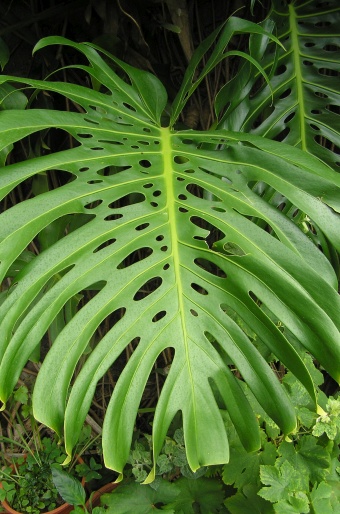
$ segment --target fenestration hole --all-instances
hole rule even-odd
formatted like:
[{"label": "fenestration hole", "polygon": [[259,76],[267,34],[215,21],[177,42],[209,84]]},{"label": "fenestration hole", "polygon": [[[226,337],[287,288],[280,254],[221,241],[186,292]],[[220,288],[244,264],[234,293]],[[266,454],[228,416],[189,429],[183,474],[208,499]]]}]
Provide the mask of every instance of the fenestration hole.
[{"label": "fenestration hole", "polygon": [[191,283],[191,287],[197,292],[202,295],[208,295],[208,291],[206,289],[199,285],[195,283]]},{"label": "fenestration hole", "polygon": [[152,318],[152,322],[154,322],[155,323],[159,321],[166,316],[167,312],[164,310],[163,310],[159,312]]},{"label": "fenestration hole", "polygon": [[206,260],[208,259],[201,258],[197,258],[193,261],[197,266],[209,273],[223,279],[227,278],[227,276],[223,270],[213,262]]},{"label": "fenestration hole", "polygon": [[109,215],[104,218],[104,221],[114,221],[122,218],[124,216],[121,214],[116,213],[116,214]]},{"label": "fenestration hole", "polygon": [[139,161],[139,165],[144,168],[150,168],[152,164],[151,163],[149,160],[146,160],[144,159]]},{"label": "fenestration hole", "polygon": [[142,247],[132,252],[122,260],[120,264],[118,264],[117,269],[122,269],[126,268],[143,260],[150,256],[153,252],[153,249],[149,247]]},{"label": "fenestration hole", "polygon": [[189,158],[181,156],[175,156],[174,158],[174,162],[178,164],[184,164],[188,162],[189,162]]},{"label": "fenestration hole", "polygon": [[149,224],[151,223],[144,223],[142,224],[141,224],[135,227],[135,230],[139,231],[143,230],[151,225]]},{"label": "fenestration hole", "polygon": [[107,241],[106,241],[97,247],[93,252],[94,253],[96,253],[101,250],[115,243],[116,241],[116,239],[114,238]]},{"label": "fenestration hole", "polygon": [[150,279],[141,286],[135,294],[132,300],[139,301],[147,297],[158,289],[161,285],[163,281],[161,277],[155,277],[151,279]]}]

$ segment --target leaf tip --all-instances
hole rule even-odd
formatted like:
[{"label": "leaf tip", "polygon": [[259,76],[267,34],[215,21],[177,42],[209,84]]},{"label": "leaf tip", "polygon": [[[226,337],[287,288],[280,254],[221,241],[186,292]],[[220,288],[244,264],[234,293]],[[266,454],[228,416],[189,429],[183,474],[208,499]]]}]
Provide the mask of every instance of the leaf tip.
[{"label": "leaf tip", "polygon": [[153,468],[147,477],[142,483],[143,485],[147,485],[151,483],[155,480],[155,467],[153,467]]},{"label": "leaf tip", "polygon": [[71,461],[72,457],[72,455],[68,452],[66,459],[63,461],[62,465],[64,466],[68,465]]},{"label": "leaf tip", "polygon": [[123,473],[119,473],[118,477],[117,478],[113,483],[117,484],[121,482],[123,479],[124,478]]}]

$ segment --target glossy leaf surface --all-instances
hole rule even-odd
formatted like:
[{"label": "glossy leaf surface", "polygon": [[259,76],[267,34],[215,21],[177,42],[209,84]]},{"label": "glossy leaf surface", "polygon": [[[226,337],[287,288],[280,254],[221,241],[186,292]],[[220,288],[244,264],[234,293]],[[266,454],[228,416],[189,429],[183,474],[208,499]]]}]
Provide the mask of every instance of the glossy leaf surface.
[{"label": "glossy leaf surface", "polygon": [[[70,455],[80,433],[98,381],[130,343],[135,349],[116,385],[103,424],[103,446],[106,465],[121,473],[127,460],[136,416],[145,385],[158,357],[168,348],[174,356],[158,402],[153,425],[154,460],[158,456],[171,421],[178,411],[182,412],[187,457],[192,471],[206,465],[228,462],[229,454],[223,411],[227,410],[245,448],[252,451],[261,445],[256,417],[233,371],[234,366],[268,415],[288,434],[296,428],[294,408],[279,381],[255,344],[259,341],[299,379],[314,400],[313,384],[304,362],[273,320],[278,319],[336,380],[340,378],[339,305],[336,275],[325,257],[288,217],[251,189],[255,181],[265,183],[316,221],[336,248],[340,249],[339,180],[327,166],[304,152],[258,136],[224,130],[204,132],[180,131],[159,124],[167,100],[164,88],[156,78],[113,59],[130,79],[123,81],[89,44],[75,44],[61,38],[50,38],[39,44],[69,44],[83,53],[91,65],[81,67],[106,87],[103,93],[76,85],[26,79],[22,81],[33,87],[57,92],[77,103],[82,113],[39,110],[1,112],[0,125],[2,148],[36,131],[54,127],[69,133],[76,142],[73,148],[1,168],[0,197],[4,197],[18,184],[42,172],[56,171],[69,177],[62,186],[14,206],[1,214],[0,236],[1,278],[35,237],[54,222],[65,223],[65,236],[55,241],[21,269],[0,308],[0,399],[6,403],[28,358],[51,325],[62,313],[61,331],[49,351],[38,374],[33,397],[34,416],[64,436]],[[111,329],[92,349],[79,373],[74,372],[98,326],[107,319]],[[75,312],[75,297],[86,289],[96,293]],[[235,319],[236,314],[255,336],[255,342]],[[253,223],[254,218],[264,220],[267,230]]]}]

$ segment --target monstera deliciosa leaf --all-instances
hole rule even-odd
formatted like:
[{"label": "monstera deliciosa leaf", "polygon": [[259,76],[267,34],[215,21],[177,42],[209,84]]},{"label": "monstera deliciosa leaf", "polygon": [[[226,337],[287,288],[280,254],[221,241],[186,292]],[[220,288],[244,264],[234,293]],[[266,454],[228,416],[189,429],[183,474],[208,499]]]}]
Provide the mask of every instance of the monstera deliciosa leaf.
[{"label": "monstera deliciosa leaf", "polygon": [[[258,72],[250,74],[246,64],[241,73],[222,88],[216,100],[216,112],[221,115],[219,126],[234,130],[240,130],[279,140],[301,148],[319,157],[339,170],[339,159],[334,147],[339,144],[339,103],[340,93],[338,84],[340,60],[339,52],[340,24],[340,8],[337,0],[319,1],[312,0],[291,2],[288,6],[280,0],[274,0],[272,12],[264,24],[265,28],[276,33],[284,48],[270,41],[266,35],[257,34],[251,35],[250,53],[261,65],[271,77],[269,84],[265,83]],[[228,107],[226,113],[222,117],[222,109]]]},{"label": "monstera deliciosa leaf", "polygon": [[[340,124],[339,115],[340,93],[339,89],[340,45],[340,9],[338,0],[320,1],[313,0],[303,1],[297,0],[288,4],[280,0],[273,0],[272,10],[268,18],[263,22],[263,27],[276,34],[284,48],[274,43],[264,34],[252,34],[250,39],[249,54],[260,63],[263,68],[271,77],[267,84],[258,70],[252,73],[247,62],[234,78],[222,88],[216,98],[215,111],[219,118],[216,127],[248,132],[284,142],[302,149],[317,156],[330,165],[335,171],[339,171]],[[296,208],[288,199],[278,195],[261,184],[261,194],[266,196],[267,201],[284,211],[296,224],[300,225],[314,243],[319,246],[339,273],[339,258],[333,247],[317,225],[302,213],[297,214]]]},{"label": "monstera deliciosa leaf", "polygon": [[[339,305],[336,274],[325,256],[284,213],[266,201],[253,187],[258,182],[270,187],[316,221],[335,247],[340,249],[339,178],[327,165],[299,149],[255,135],[221,129],[206,131],[177,130],[175,125],[180,109],[203,77],[222,57],[232,31],[227,23],[220,36],[208,62],[198,78],[194,78],[201,57],[217,37],[217,33],[197,51],[174,104],[170,124],[166,122],[168,109],[166,92],[157,78],[106,55],[104,60],[92,44],[76,44],[59,37],[45,39],[38,45],[65,44],[81,51],[90,64],[81,66],[102,88],[99,92],[74,84],[20,79],[21,83],[62,94],[78,105],[78,113],[36,109],[0,112],[1,148],[5,148],[29,134],[55,127],[69,133],[75,142],[72,148],[8,165],[0,170],[1,198],[37,174],[54,172],[62,175],[65,184],[11,207],[0,215],[0,266],[2,278],[39,233],[58,222],[65,230],[19,271],[0,306],[0,399],[6,403],[28,359],[51,325],[62,316],[61,330],[42,363],[35,385],[33,400],[34,417],[64,435],[67,452],[71,454],[92,401],[97,382],[129,345],[135,348],[116,384],[104,421],[103,446],[106,465],[121,473],[128,457],[132,434],[143,391],[157,359],[166,348],[173,359],[159,398],[153,422],[153,448],[156,461],[171,421],[181,411],[188,462],[193,470],[205,465],[228,462],[229,452],[224,418],[227,411],[247,451],[261,446],[257,420],[247,397],[252,394],[266,412],[287,434],[296,428],[295,409],[259,346],[264,347],[296,375],[315,401],[313,383],[300,355],[278,325],[282,325],[338,381],[340,373]],[[87,353],[89,341],[105,319],[110,329]],[[231,20],[233,31],[255,30],[253,23]],[[80,292],[88,292],[87,301],[75,308]],[[253,222],[262,219],[266,228]],[[3,76],[2,81],[19,80]]]}]

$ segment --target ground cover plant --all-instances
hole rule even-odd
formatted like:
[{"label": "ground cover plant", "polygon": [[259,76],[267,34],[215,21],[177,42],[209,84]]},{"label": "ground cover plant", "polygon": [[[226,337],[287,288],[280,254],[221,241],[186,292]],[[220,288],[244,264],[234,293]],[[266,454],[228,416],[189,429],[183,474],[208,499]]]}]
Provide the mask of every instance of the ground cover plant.
[{"label": "ground cover plant", "polygon": [[[77,109],[66,111],[32,108],[24,110],[4,109],[0,114],[1,148],[3,162],[17,140],[54,128],[70,134],[70,148],[11,163],[1,169],[0,193],[10,205],[10,193],[20,184],[34,191],[33,196],[4,210],[0,218],[0,267],[4,284],[0,308],[0,399],[6,404],[28,359],[33,355],[49,327],[56,335],[37,376],[33,398],[34,416],[65,438],[66,451],[71,457],[98,381],[129,346],[133,352],[118,380],[106,412],[103,429],[103,451],[106,465],[121,474],[128,459],[137,412],[145,386],[157,360],[162,359],[165,379],[155,411],[152,429],[153,466],[146,481],[155,478],[157,460],[172,420],[181,412],[187,461],[191,470],[229,462],[228,424],[229,420],[246,451],[261,449],[261,431],[257,417],[260,410],[287,435],[297,430],[296,408],[279,374],[287,368],[309,394],[305,408],[317,409],[315,383],[305,360],[306,351],[338,382],[340,365],[338,274],[339,227],[338,120],[338,40],[335,35],[339,11],[335,2],[304,2],[274,2],[272,16],[260,26],[234,16],[215,31],[195,50],[177,95],[171,103],[161,82],[154,75],[130,66],[92,44],[73,42],[57,36],[44,39],[35,48],[41,52],[51,44],[69,46],[89,62],[74,69],[88,73],[93,88],[70,83],[1,77],[2,85],[17,84],[65,96]],[[198,87],[221,61],[237,58],[239,70],[215,97],[215,119],[208,130],[189,130],[180,125],[180,116]],[[233,36],[251,33],[248,52],[227,48]],[[110,327],[100,339],[94,334],[105,323]],[[41,249],[35,254],[26,249],[35,241]],[[37,188],[47,176],[50,187]],[[271,485],[263,470],[263,486]],[[5,89],[6,101],[15,90]]]}]

